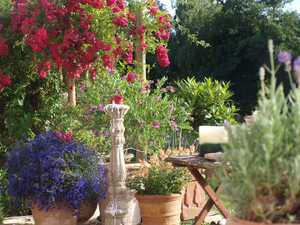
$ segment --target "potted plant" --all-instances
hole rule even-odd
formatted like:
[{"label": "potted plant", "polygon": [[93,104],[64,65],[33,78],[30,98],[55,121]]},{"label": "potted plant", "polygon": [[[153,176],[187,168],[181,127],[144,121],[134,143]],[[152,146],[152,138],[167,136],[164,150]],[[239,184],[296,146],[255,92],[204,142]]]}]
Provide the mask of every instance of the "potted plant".
[{"label": "potted plant", "polygon": [[[300,165],[300,141],[299,137],[300,131],[300,87],[292,83],[292,58],[290,54],[286,52],[281,52],[278,56],[279,62],[283,63],[291,81],[291,89],[288,94],[284,92],[283,85],[279,84],[275,77],[276,72],[279,67],[276,68],[273,58],[273,46],[271,41],[269,44],[271,63],[271,68],[266,66],[260,70],[260,75],[262,86],[255,118],[250,124],[241,124],[228,129],[229,133],[229,142],[224,149],[224,160],[228,163],[228,167],[222,170],[224,176],[220,176],[223,187],[223,193],[229,204],[234,208],[235,216],[231,218],[227,221],[227,225],[235,225],[300,224],[300,177],[299,173]],[[300,56],[293,63],[295,78],[298,78],[300,74]],[[265,70],[269,71],[271,75],[270,81],[265,85]]]},{"label": "potted plant", "polygon": [[33,217],[36,225],[72,225],[76,224],[79,217],[81,208],[86,208],[85,203],[98,198],[104,199],[106,192],[106,182],[105,169],[98,155],[81,144],[73,140],[71,133],[54,132],[50,131],[37,135],[34,139],[24,143],[19,144],[13,149],[9,153],[7,162],[8,166],[9,186],[8,184],[9,193],[16,205],[24,202],[31,203]]},{"label": "potted plant", "polygon": [[131,189],[135,189],[137,193],[136,197],[139,203],[143,225],[151,225],[155,224],[166,225],[179,225],[180,223],[181,205],[182,193],[183,188],[187,181],[187,176],[185,172],[182,168],[173,168],[169,166],[161,166],[153,165],[149,167],[150,164],[145,163],[141,174],[129,180],[128,185]]}]

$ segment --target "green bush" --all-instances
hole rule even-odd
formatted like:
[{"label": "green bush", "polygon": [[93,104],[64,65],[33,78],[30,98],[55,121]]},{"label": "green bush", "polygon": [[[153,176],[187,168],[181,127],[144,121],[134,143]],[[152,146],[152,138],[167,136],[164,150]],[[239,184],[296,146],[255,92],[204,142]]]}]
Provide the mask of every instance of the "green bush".
[{"label": "green bush", "polygon": [[160,195],[179,194],[182,190],[187,181],[187,176],[185,172],[182,168],[168,169],[164,169],[157,167],[151,167],[147,176],[139,176],[134,178],[128,182],[128,186],[132,189],[136,190],[138,194],[147,195]]},{"label": "green bush", "polygon": [[164,91],[163,85],[165,84],[166,79],[161,80],[155,84],[151,83],[145,85],[138,81],[131,83],[124,79],[119,74],[111,75],[104,73],[99,75],[95,81],[84,80],[81,86],[86,86],[86,88],[82,88],[78,95],[78,102],[83,111],[81,111],[82,119],[84,119],[84,125],[98,137],[102,137],[104,141],[98,148],[102,151],[107,152],[111,150],[109,133],[110,127],[110,119],[103,111],[104,105],[109,104],[111,97],[117,94],[124,96],[125,104],[129,105],[130,109],[125,118],[124,124],[126,129],[125,134],[126,140],[126,144],[125,148],[129,148],[142,151],[145,155],[150,154],[150,155],[158,152],[165,147],[170,139],[180,132],[191,130],[189,123],[190,118],[188,106],[182,100],[172,96]]},{"label": "green bush", "polygon": [[181,80],[176,82],[178,87],[178,91],[177,95],[186,101],[192,110],[193,124],[194,129],[198,129],[199,125],[210,125],[223,124],[225,119],[231,123],[235,123],[235,117],[237,114],[238,109],[237,108],[232,101],[231,98],[233,94],[230,90],[230,83],[220,82],[216,80],[212,80],[211,78],[205,78],[203,82],[199,82],[194,78],[188,78],[185,80]]},{"label": "green bush", "polygon": [[275,75],[275,66],[272,66],[272,75],[271,82],[267,86],[263,85],[260,96],[254,123],[249,125],[241,124],[229,129],[229,143],[225,147],[225,160],[229,166],[229,172],[225,170],[221,176],[222,183],[224,191],[224,196],[227,200],[234,208],[238,217],[252,221],[268,223],[300,223],[299,214],[300,209],[299,205],[300,187],[300,153],[299,149],[300,143],[300,88],[295,86],[286,98],[283,87],[276,82]]}]

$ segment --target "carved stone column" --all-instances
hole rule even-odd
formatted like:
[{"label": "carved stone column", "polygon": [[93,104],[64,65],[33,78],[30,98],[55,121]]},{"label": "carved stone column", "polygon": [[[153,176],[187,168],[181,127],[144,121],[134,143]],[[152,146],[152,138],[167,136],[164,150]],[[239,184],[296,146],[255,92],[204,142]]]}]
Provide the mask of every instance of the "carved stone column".
[{"label": "carved stone column", "polygon": [[129,106],[116,104],[110,104],[105,107],[106,112],[112,119],[111,127],[112,145],[112,150],[110,158],[109,175],[108,204],[105,211],[105,225],[131,225],[132,223],[130,216],[128,216],[128,211],[131,207],[132,202],[135,200],[134,193],[126,187],[126,172],[123,147],[125,142],[124,134],[125,128],[123,123],[125,115],[129,109]]}]

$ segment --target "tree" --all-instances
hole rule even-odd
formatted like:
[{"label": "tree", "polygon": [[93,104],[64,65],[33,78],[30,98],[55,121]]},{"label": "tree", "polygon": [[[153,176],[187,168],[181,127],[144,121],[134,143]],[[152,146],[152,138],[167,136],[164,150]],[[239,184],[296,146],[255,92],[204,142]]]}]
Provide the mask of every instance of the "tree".
[{"label": "tree", "polygon": [[[206,74],[212,74],[217,80],[231,81],[235,99],[238,103],[241,109],[241,114],[246,114],[251,112],[256,104],[256,95],[258,87],[258,69],[263,63],[267,62],[267,55],[266,44],[268,39],[273,39],[278,49],[292,50],[294,54],[300,54],[300,44],[298,38],[300,35],[300,15],[294,12],[286,12],[282,9],[289,0],[264,0],[259,1],[255,0],[229,0],[225,1],[203,0],[177,0],[176,22],[177,20],[176,31],[169,46],[172,64],[168,70],[158,72],[170,75],[170,78],[179,79],[192,75],[196,76],[201,81]],[[180,27],[186,28],[199,39],[210,45],[202,46],[198,46],[190,40],[188,36]],[[156,77],[159,77],[157,70],[156,71]]]}]

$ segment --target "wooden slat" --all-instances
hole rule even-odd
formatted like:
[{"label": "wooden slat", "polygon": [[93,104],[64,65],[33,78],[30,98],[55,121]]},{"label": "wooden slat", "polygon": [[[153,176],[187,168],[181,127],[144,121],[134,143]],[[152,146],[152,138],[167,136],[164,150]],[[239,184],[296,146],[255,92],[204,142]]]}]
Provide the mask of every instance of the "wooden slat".
[{"label": "wooden slat", "polygon": [[188,168],[195,178],[200,184],[201,186],[216,206],[222,215],[226,218],[230,217],[229,216],[229,212],[226,209],[216,193],[209,185],[205,179],[202,176],[197,169],[190,167],[188,167]]}]

